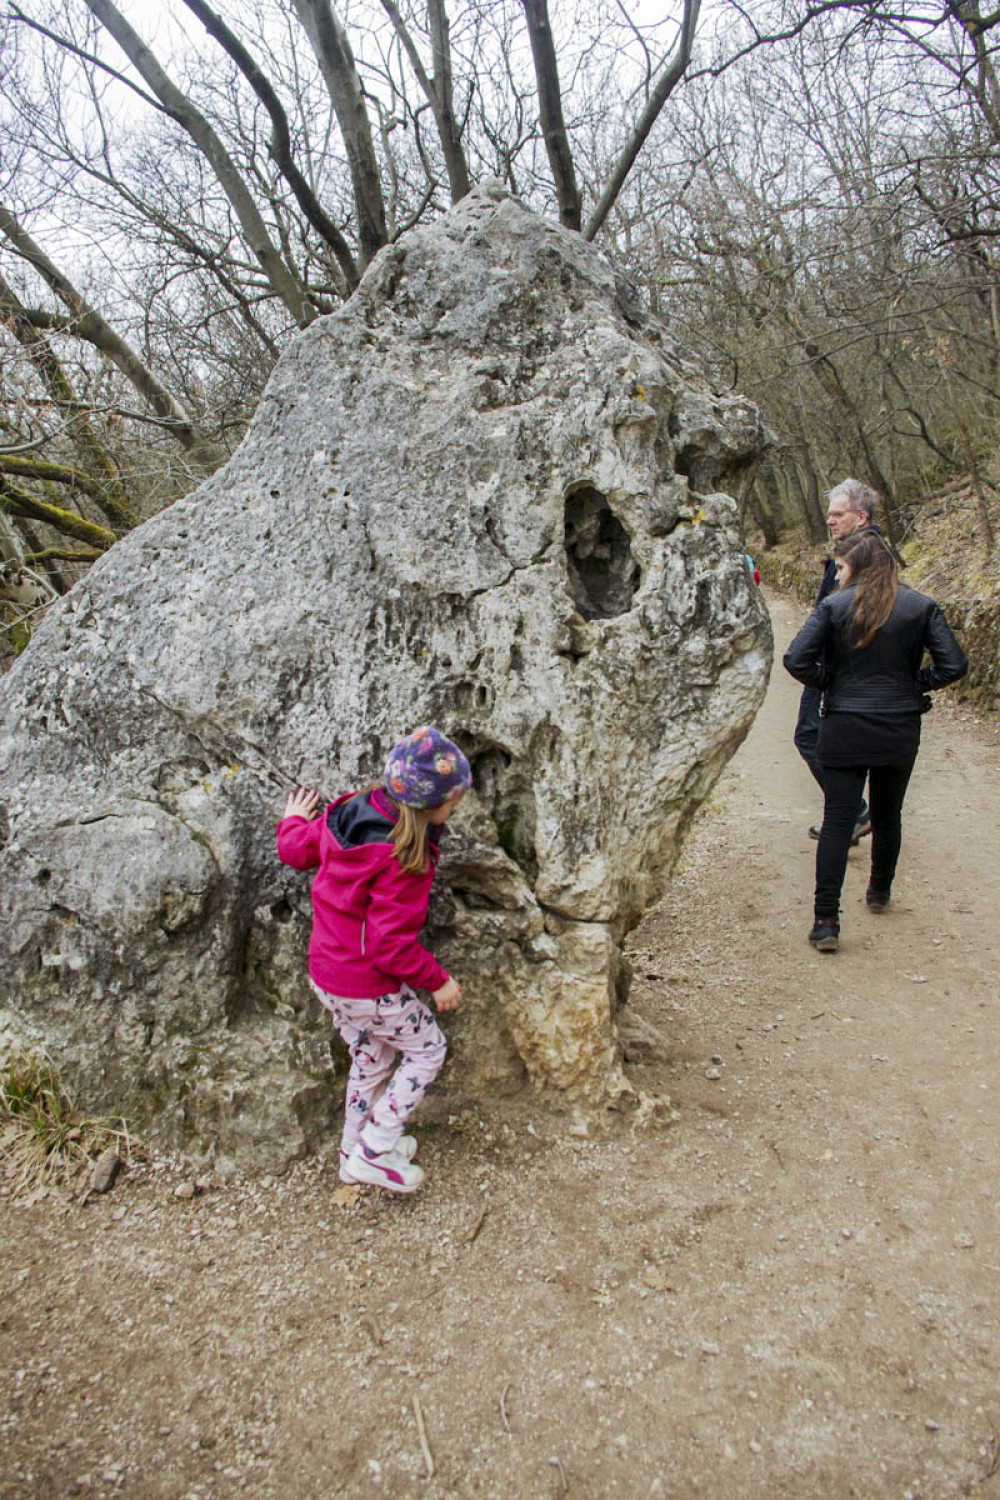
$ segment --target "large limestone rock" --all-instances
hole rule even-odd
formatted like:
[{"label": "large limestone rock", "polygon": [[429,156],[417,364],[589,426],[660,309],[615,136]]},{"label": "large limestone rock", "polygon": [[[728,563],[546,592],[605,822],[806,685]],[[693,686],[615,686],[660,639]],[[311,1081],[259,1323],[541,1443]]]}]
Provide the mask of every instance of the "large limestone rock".
[{"label": "large limestone rock", "polygon": [[5,973],[0,1032],[20,1046],[48,1048],[89,1106],[114,1105],[192,1152],[272,1166],[321,1137],[336,1105],[329,1032],[304,982],[308,881],[276,863],[272,827],[288,785],[317,784],[330,795],[370,778],[399,734],[429,719],[459,739],[474,765],[475,787],[451,826],[432,916],[432,943],[466,987],[467,1005],[453,1023],[452,1089],[467,1095],[534,1081],[581,1107],[610,1099],[622,1088],[613,1018],[622,938],[663,891],[686,824],[744,734],[764,693],[772,646],[765,611],[746,573],[734,501],[721,490],[762,447],[759,416],[745,400],[715,396],[697,367],[596,252],[495,189],[480,189],[444,219],[382,252],[345,310],[308,328],[282,358],[244,442],[224,471],[117,545],[57,608],[2,683],[0,931]]}]

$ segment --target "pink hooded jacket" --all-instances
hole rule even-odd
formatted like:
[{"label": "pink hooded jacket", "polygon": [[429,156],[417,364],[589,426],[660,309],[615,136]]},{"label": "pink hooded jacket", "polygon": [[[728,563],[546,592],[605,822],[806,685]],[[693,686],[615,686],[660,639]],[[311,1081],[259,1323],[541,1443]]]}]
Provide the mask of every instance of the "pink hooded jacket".
[{"label": "pink hooded jacket", "polygon": [[[280,860],[298,870],[318,869],[311,891],[314,917],[309,949],[309,974],[325,992],[347,998],[370,998],[398,991],[403,980],[412,987],[435,991],[446,983],[450,975],[417,940],[426,920],[429,897],[438,858],[436,843],[430,843],[430,866],[424,874],[404,872],[395,858],[395,847],[390,841],[342,844],[331,827],[337,825],[337,811],[358,794],[346,793],[324,808],[319,817],[309,820],[296,816],[281,819],[277,829],[277,850]],[[376,792],[372,794],[372,810],[391,818],[391,807]]]}]

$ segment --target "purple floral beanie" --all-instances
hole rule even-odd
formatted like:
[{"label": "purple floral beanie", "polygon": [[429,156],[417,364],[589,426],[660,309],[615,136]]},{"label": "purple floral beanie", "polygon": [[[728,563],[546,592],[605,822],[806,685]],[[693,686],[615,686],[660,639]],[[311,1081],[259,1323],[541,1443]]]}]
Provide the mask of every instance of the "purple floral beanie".
[{"label": "purple floral beanie", "polygon": [[425,725],[418,728],[394,746],[387,760],[383,778],[385,788],[393,798],[411,807],[420,809],[435,807],[445,802],[456,789],[466,790],[472,785],[472,775],[468,760],[460,749],[432,726]]}]

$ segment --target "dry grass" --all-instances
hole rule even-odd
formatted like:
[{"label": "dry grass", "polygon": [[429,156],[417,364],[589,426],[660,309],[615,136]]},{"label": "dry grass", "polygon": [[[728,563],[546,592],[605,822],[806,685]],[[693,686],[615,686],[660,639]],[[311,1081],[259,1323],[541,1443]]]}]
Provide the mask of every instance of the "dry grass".
[{"label": "dry grass", "polygon": [[125,1120],[119,1117],[87,1117],[78,1110],[48,1060],[11,1053],[5,1072],[0,1075],[0,1159],[15,1194],[47,1185],[60,1184],[75,1187],[89,1172],[93,1161],[111,1149],[128,1164],[144,1154],[141,1143],[131,1133]]}]

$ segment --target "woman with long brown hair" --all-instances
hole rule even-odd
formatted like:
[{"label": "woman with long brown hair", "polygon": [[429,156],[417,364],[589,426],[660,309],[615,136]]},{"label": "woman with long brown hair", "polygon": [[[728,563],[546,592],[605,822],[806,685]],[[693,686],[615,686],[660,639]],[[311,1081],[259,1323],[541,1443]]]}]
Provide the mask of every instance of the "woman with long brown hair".
[{"label": "woman with long brown hair", "polygon": [[[823,694],[817,755],[823,774],[825,809],[817,850],[814,924],[808,939],[820,952],[835,952],[839,946],[841,893],[852,834],[868,776],[872,830],[871,873],[865,901],[870,912],[881,913],[888,906],[901,844],[901,809],[919,746],[921,713],[931,706],[927,693],[959,679],[967,669],[967,660],[933,599],[899,584],[896,560],[886,540],[876,531],[862,531],[837,542],[834,548],[838,588],[819,605],[788,648],[783,663],[793,677]],[[926,651],[931,664],[922,665]]]}]

